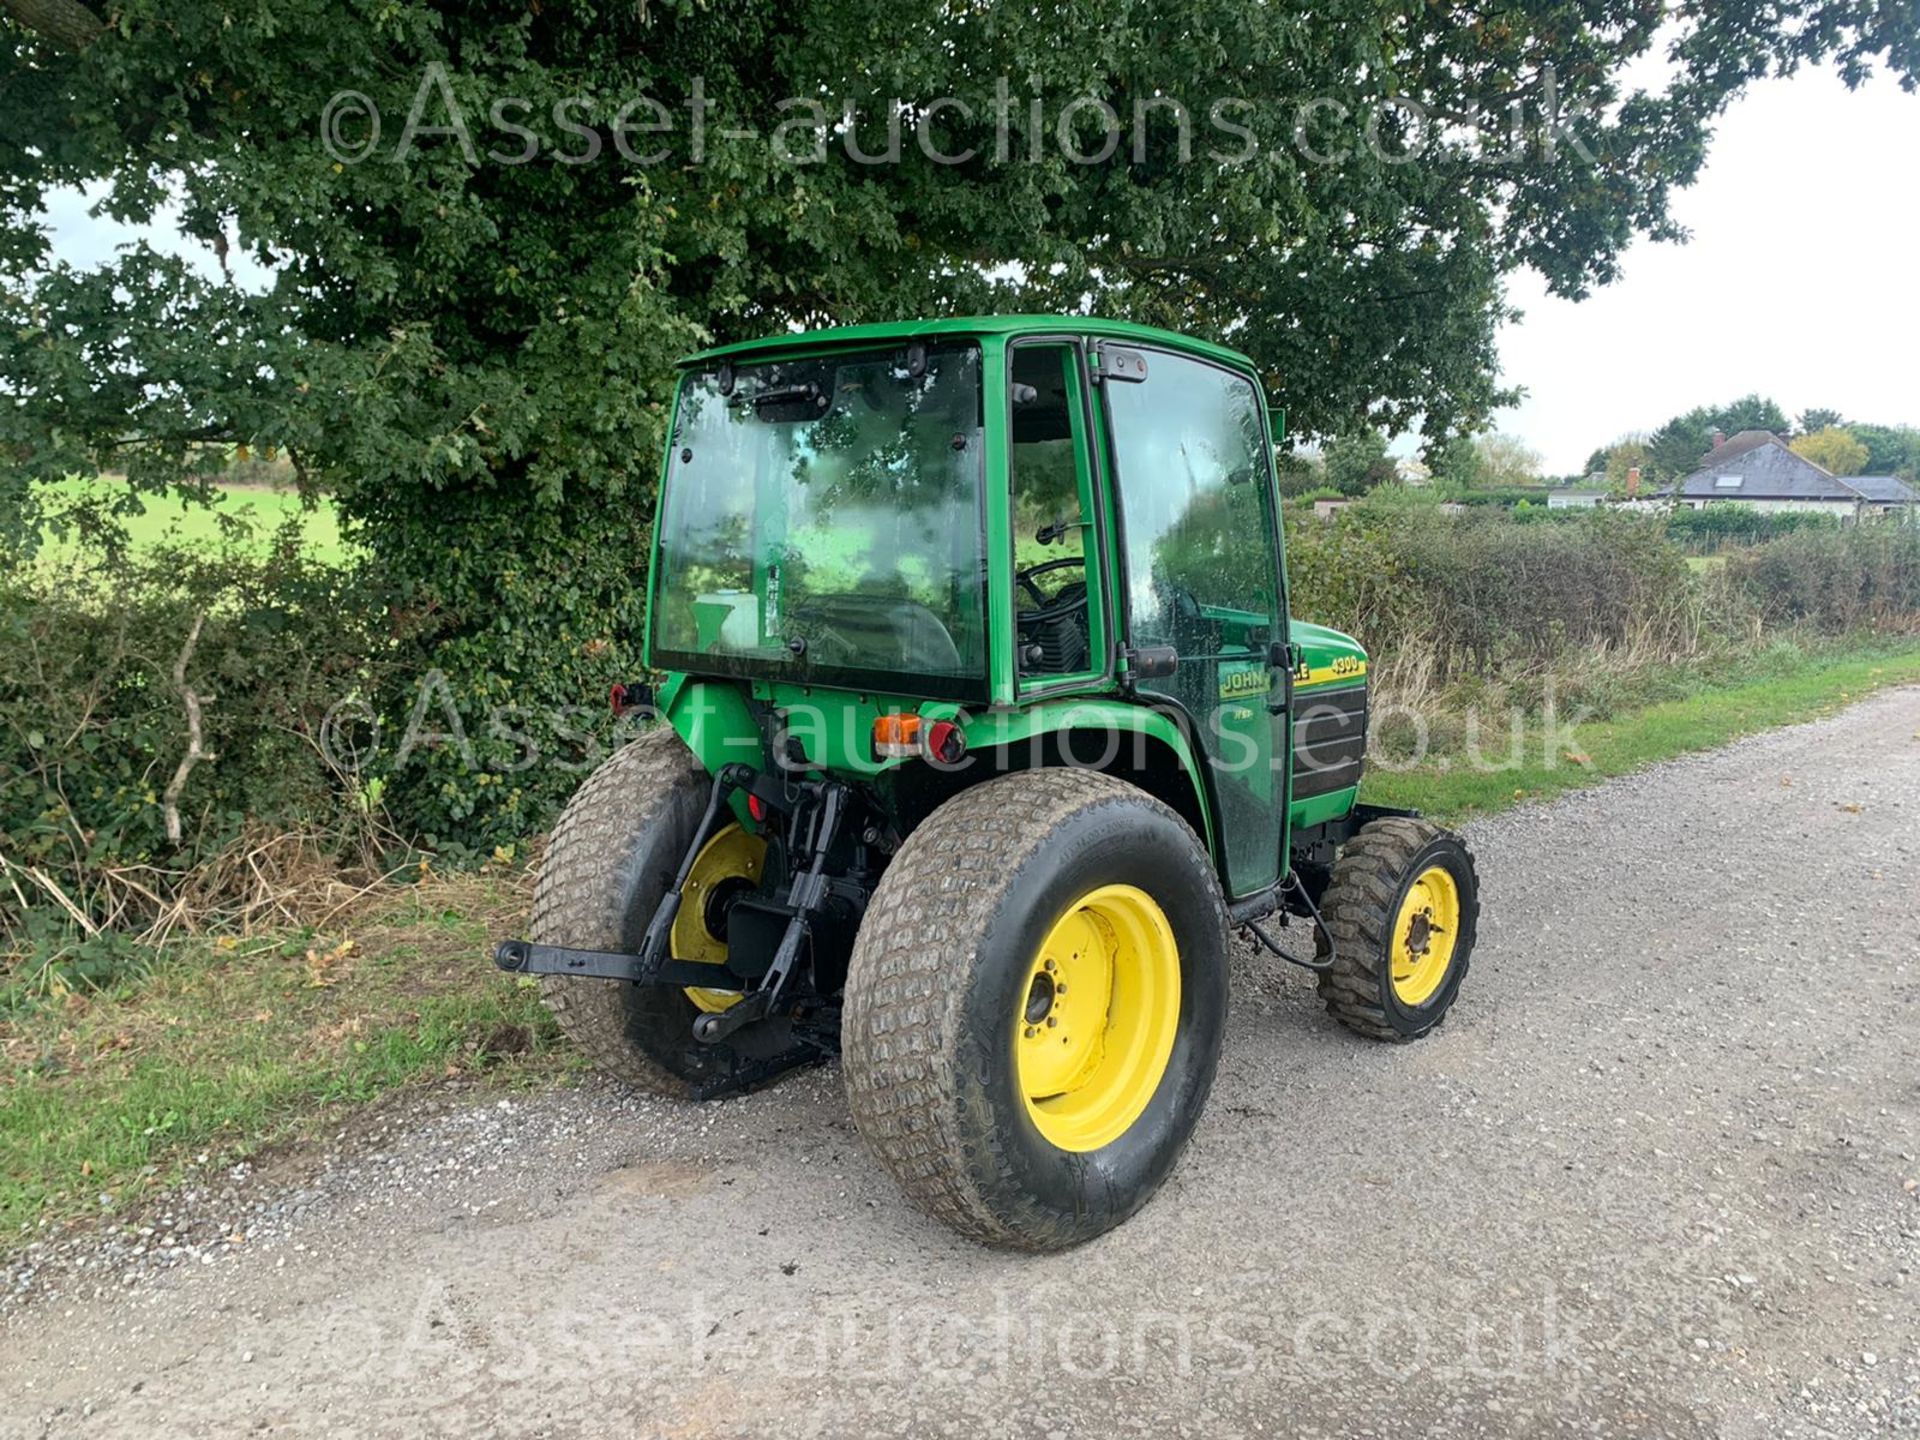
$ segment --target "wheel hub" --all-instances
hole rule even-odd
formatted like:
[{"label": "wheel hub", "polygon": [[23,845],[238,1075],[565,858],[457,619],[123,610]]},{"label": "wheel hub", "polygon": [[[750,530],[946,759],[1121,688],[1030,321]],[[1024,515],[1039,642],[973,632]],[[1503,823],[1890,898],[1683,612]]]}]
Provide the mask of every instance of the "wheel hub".
[{"label": "wheel hub", "polygon": [[1054,1008],[1056,997],[1056,987],[1051,973],[1043,971],[1033,977],[1025,1008],[1026,1024],[1031,1027],[1043,1023]]},{"label": "wheel hub", "polygon": [[[726,827],[713,837],[696,858],[685,887],[683,904],[674,921],[669,940],[669,954],[675,959],[724,966],[728,957],[727,934],[729,913],[734,902],[758,886],[764,862],[766,842],[736,823]],[[685,993],[702,1012],[716,1013],[729,1008],[742,998],[739,991],[701,987],[687,987]]]},{"label": "wheel hub", "polygon": [[1104,886],[1082,897],[1055,923],[1039,947],[1027,977],[1015,1041],[1019,1083],[1029,1116],[1044,1137],[1059,1149],[1082,1152],[1100,1148],[1125,1133],[1150,1102],[1167,1067],[1179,1021],[1179,959],[1170,924],[1155,900],[1132,886]]},{"label": "wheel hub", "polygon": [[1411,1007],[1424,1004],[1441,988],[1452,966],[1461,916],[1461,892],[1451,872],[1440,866],[1433,866],[1421,872],[1409,886],[1396,918],[1390,961],[1390,979],[1396,999]]}]

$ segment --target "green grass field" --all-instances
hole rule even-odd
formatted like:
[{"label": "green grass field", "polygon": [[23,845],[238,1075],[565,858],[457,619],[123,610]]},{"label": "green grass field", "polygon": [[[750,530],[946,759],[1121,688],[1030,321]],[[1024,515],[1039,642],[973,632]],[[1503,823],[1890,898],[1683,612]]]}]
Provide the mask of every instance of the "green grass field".
[{"label": "green grass field", "polygon": [[569,1065],[531,980],[506,976],[487,963],[489,940],[522,922],[526,900],[523,875],[433,877],[393,889],[322,935],[303,930],[248,937],[219,937],[173,944],[148,968],[98,991],[53,989],[0,1024],[0,1251],[30,1239],[40,1220],[116,1214],[201,1168],[303,1134],[338,1110],[422,1081],[463,1075],[528,1085]]},{"label": "green grass field", "polygon": [[[272,535],[291,518],[299,521],[306,548],[314,558],[325,561],[342,557],[346,553],[335,513],[326,501],[308,508],[295,491],[260,487],[223,486],[215,488],[213,504],[205,505],[170,496],[139,496],[140,511],[122,519],[135,551],[147,551],[169,542],[200,548],[219,545],[230,532],[222,517],[246,526],[246,546],[264,551]],[[126,481],[104,476],[96,479],[76,478],[46,486],[49,506],[115,497],[126,493]],[[63,538],[48,530],[40,555],[42,564],[62,565],[74,558],[77,548],[71,536]]]}]

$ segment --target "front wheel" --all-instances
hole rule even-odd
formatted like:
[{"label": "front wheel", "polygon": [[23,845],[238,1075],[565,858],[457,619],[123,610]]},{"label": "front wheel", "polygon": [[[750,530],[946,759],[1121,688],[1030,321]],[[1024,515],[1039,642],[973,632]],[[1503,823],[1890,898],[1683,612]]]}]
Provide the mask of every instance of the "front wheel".
[{"label": "front wheel", "polygon": [[1341,850],[1320,909],[1337,948],[1335,963],[1319,977],[1319,992],[1331,1013],[1346,1027],[1370,1038],[1404,1042],[1426,1036],[1441,1022],[1456,999],[1469,966],[1479,914],[1477,877],[1472,856],[1458,836],[1423,819],[1392,817],[1369,823]]},{"label": "front wheel", "polygon": [[1051,1251],[1082,1242],[1120,1223],[1146,1202],[1171,1172],[1204,1105],[1219,1058],[1227,996],[1225,911],[1209,857],[1186,824],[1166,806],[1126,783],[1091,772],[1052,769],[995,779],[949,800],[916,830],[891,864],[863,921],[849,969],[843,1016],[844,1074],[851,1112],[866,1144],[917,1205],[967,1236],[1011,1248]]}]

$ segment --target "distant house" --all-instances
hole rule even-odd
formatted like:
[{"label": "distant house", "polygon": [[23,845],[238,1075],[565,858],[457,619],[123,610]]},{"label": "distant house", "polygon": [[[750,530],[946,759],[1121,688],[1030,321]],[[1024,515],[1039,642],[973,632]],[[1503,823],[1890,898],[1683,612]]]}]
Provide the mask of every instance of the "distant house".
[{"label": "distant house", "polygon": [[1697,509],[1719,502],[1740,502],[1768,512],[1792,511],[1830,514],[1849,519],[1865,514],[1898,512],[1910,516],[1920,507],[1920,493],[1894,476],[1837,477],[1821,466],[1793,452],[1779,436],[1767,431],[1749,430],[1728,438],[1715,431],[1715,445],[1701,460],[1700,467],[1667,493],[1676,506]]},{"label": "distant house", "polygon": [[1607,492],[1600,490],[1569,490],[1554,490],[1547,496],[1547,505],[1549,509],[1593,508],[1599,506],[1607,497]]}]

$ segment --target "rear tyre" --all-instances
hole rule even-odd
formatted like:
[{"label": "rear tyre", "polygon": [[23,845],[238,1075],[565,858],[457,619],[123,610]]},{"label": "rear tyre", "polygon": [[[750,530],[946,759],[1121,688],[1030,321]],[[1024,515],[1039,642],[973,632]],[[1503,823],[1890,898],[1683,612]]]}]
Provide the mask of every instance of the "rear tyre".
[{"label": "rear tyre", "polygon": [[1337,947],[1335,964],[1319,976],[1319,992],[1333,1016],[1356,1034],[1402,1043],[1428,1035],[1446,1016],[1468,971],[1479,915],[1477,878],[1471,854],[1458,836],[1424,820],[1394,816],[1367,824],[1340,852],[1320,910]]},{"label": "rear tyre", "polygon": [[[535,891],[530,937],[537,943],[609,951],[636,951],[655,909],[692,842],[710,795],[711,779],[673,731],[662,726],[621,749],[600,766],[575,793],[552,834]],[[568,1038],[601,1070],[643,1091],[687,1099],[706,1086],[731,1082],[747,1067],[787,1050],[791,1029],[784,1019],[753,1023],[718,1045],[694,1041],[691,1025],[700,1011],[721,1008],[734,998],[723,991],[687,990],[592,978],[542,976],[541,995]],[[674,958],[714,963],[726,960],[724,935],[710,932],[697,888],[757,882],[761,846],[734,826],[706,846],[670,939]]]},{"label": "rear tyre", "polygon": [[986,1243],[1038,1252],[1072,1246],[1115,1226],[1144,1205],[1171,1172],[1204,1106],[1217,1066],[1227,1001],[1225,911],[1208,854],[1177,814],[1133,786],[1095,772],[1051,770],[1009,775],[961,793],[920,825],[892,861],[864,918],[850,964],[843,1011],[843,1061],[850,1110],[866,1144],[916,1205],[965,1235]]}]

